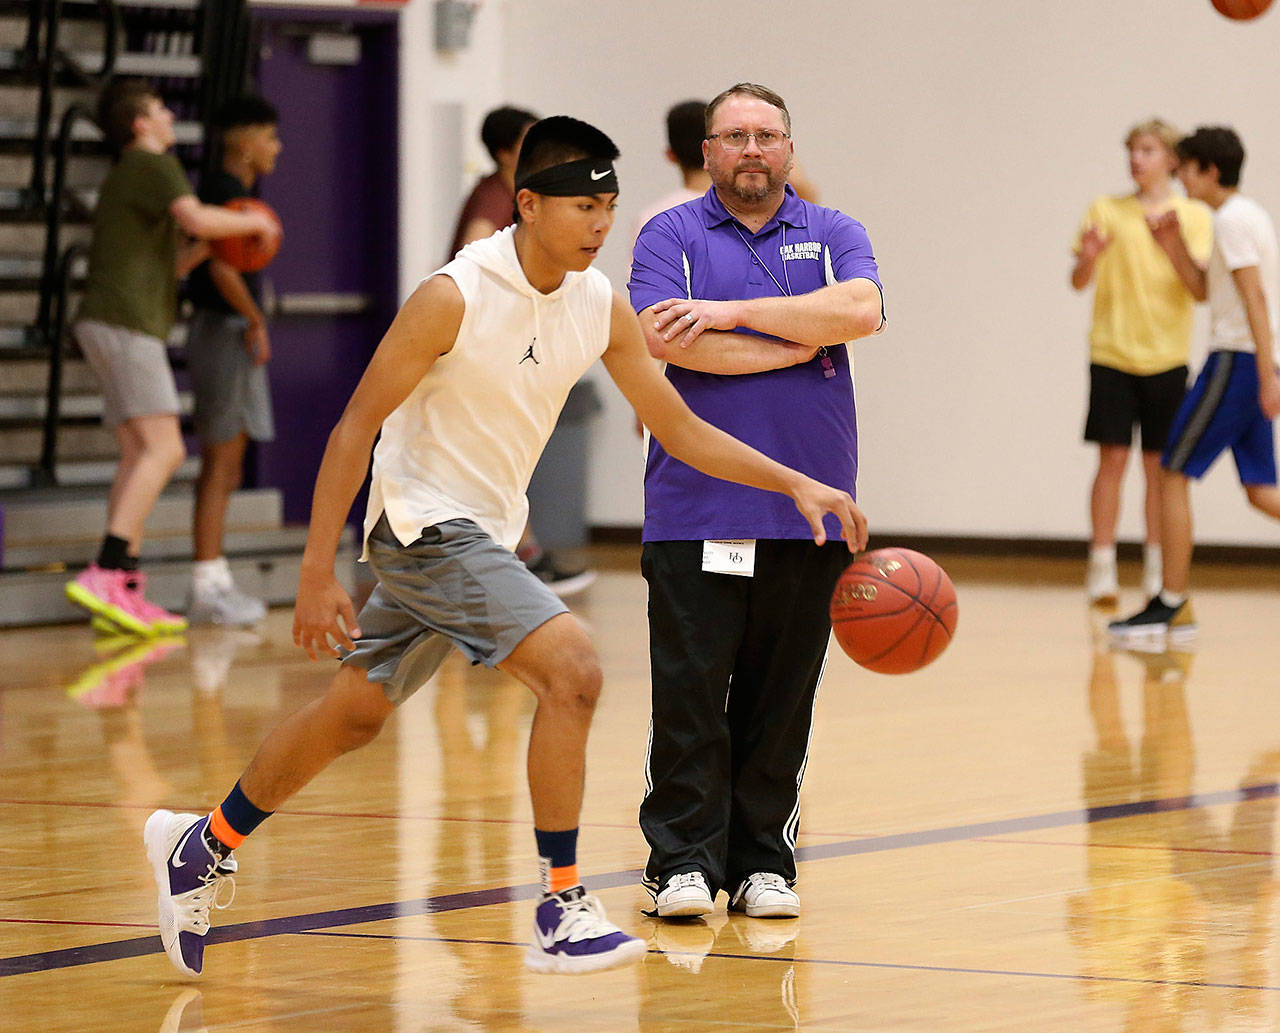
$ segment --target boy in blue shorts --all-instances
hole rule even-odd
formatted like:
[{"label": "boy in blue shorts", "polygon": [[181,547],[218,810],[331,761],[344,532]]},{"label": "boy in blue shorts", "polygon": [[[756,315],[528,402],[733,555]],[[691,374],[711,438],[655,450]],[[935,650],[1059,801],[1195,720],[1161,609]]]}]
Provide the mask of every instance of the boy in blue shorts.
[{"label": "boy in blue shorts", "polygon": [[1273,347],[1280,319],[1280,247],[1272,219],[1260,205],[1237,192],[1245,148],[1234,130],[1224,127],[1201,127],[1179,143],[1180,176],[1189,197],[1205,201],[1214,211],[1214,244],[1207,269],[1199,267],[1189,255],[1173,211],[1152,220],[1152,232],[1198,300],[1209,300],[1211,353],[1175,417],[1163,458],[1163,588],[1138,615],[1108,625],[1113,635],[1124,642],[1166,637],[1175,643],[1193,638],[1197,627],[1186,591],[1193,545],[1189,482],[1202,476],[1222,452],[1230,447],[1250,505],[1280,520],[1280,502],[1272,422],[1280,412],[1280,382]]}]

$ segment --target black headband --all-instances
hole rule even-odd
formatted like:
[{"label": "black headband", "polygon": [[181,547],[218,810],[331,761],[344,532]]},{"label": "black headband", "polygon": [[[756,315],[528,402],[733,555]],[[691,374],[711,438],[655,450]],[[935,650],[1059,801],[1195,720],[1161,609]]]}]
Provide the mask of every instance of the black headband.
[{"label": "black headband", "polygon": [[515,183],[515,190],[528,189],[539,194],[550,196],[584,196],[618,193],[618,181],[616,172],[610,160],[585,158],[552,166],[527,176]]}]

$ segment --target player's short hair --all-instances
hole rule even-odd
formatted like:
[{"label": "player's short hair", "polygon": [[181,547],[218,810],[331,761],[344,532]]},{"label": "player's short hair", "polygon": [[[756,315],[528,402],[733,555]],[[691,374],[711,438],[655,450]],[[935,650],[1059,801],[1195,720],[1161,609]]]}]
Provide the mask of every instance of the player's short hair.
[{"label": "player's short hair", "polygon": [[[558,115],[545,118],[534,123],[525,135],[517,161],[514,177],[518,192],[519,184],[535,174],[551,167],[583,159],[610,163],[621,154],[613,141],[602,131],[588,123],[569,116]],[[515,219],[519,223],[520,217],[517,205]]]},{"label": "player's short hair", "polygon": [[537,121],[537,115],[529,111],[509,106],[503,106],[491,111],[485,116],[481,128],[481,141],[492,158],[497,162],[497,153],[514,147],[527,127]]},{"label": "player's short hair", "polygon": [[722,103],[731,97],[737,95],[751,96],[764,101],[779,110],[782,116],[786,133],[791,134],[791,119],[785,103],[780,95],[764,86],[751,83],[738,83],[719,94],[707,104],[704,116],[704,133],[711,133],[715,112]]},{"label": "player's short hair", "polygon": [[119,154],[135,140],[133,124],[136,118],[144,114],[149,101],[162,99],[156,87],[146,80],[135,78],[119,78],[111,81],[104,87],[98,98],[96,120],[113,152]]},{"label": "player's short hair", "polygon": [[552,116],[533,123],[525,136],[518,159],[514,177],[517,183],[533,174],[553,166],[580,159],[588,159],[611,162],[619,156],[619,149],[606,134],[590,124],[569,116]]},{"label": "player's short hair", "polygon": [[279,116],[276,108],[258,94],[244,94],[229,99],[218,108],[213,119],[213,124],[216,130],[222,133],[237,129],[255,126],[273,126],[279,124]]},{"label": "player's short hair", "polygon": [[1213,165],[1218,169],[1220,185],[1224,187],[1236,187],[1239,182],[1241,169],[1245,159],[1245,150],[1240,138],[1232,128],[1223,126],[1201,127],[1179,141],[1176,149],[1181,160],[1195,160],[1203,170]]},{"label": "player's short hair", "polygon": [[667,137],[669,146],[681,168],[687,172],[703,168],[702,142],[705,134],[705,115],[706,103],[699,100],[688,100],[672,106],[666,114]]},{"label": "player's short hair", "polygon": [[1130,148],[1139,136],[1148,135],[1157,137],[1171,155],[1177,157],[1177,146],[1183,135],[1178,129],[1159,117],[1153,117],[1133,125],[1128,131],[1124,140],[1126,148]]}]

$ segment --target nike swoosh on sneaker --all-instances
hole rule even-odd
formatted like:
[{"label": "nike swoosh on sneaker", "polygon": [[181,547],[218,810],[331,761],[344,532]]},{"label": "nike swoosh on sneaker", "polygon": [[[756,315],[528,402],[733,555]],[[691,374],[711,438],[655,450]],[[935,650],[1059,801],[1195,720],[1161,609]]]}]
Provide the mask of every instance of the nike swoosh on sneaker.
[{"label": "nike swoosh on sneaker", "polygon": [[196,821],[187,831],[173,851],[170,856],[170,861],[171,865],[175,870],[185,866],[185,861],[180,862],[176,859],[182,852],[191,835],[199,825],[200,823]]},{"label": "nike swoosh on sneaker", "polygon": [[610,170],[607,169],[601,172],[597,172],[594,170],[590,170],[590,177],[594,182],[602,179],[609,175]]},{"label": "nike swoosh on sneaker", "polygon": [[554,932],[550,933],[544,933],[539,926],[535,926],[535,936],[543,950],[549,950],[554,947],[556,940]]}]

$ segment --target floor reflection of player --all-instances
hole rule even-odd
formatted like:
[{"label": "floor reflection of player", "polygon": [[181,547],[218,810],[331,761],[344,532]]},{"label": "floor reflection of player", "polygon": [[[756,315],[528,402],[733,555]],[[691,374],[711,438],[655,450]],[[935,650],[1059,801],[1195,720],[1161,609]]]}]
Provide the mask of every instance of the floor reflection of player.
[{"label": "floor reflection of player", "polygon": [[732,915],[723,919],[675,921],[648,920],[645,925],[650,950],[641,966],[641,999],[637,1025],[639,1033],[667,1033],[674,1030],[733,1029],[732,1023],[711,1015],[707,988],[714,986],[715,1000],[732,1002],[732,1014],[742,1016],[743,1026],[763,1030],[801,1030],[809,966],[794,963],[801,954],[797,944],[799,921],[762,922]]},{"label": "floor reflection of player", "polygon": [[[117,786],[114,802],[133,820],[132,807],[150,807],[173,790],[157,768],[146,743],[142,715],[138,706],[143,691],[146,668],[183,647],[183,639],[175,636],[140,640],[129,635],[115,639],[100,639],[94,644],[100,658],[69,682],[65,690],[68,698],[98,713],[106,757]],[[139,819],[135,824],[140,829],[143,822]]]},{"label": "floor reflection of player", "polygon": [[[1275,886],[1271,858],[1276,801],[1274,790],[1249,791],[1234,809],[1229,829],[1220,833],[1207,808],[1186,806],[1193,789],[1194,750],[1185,692],[1192,657],[1180,653],[1133,654],[1143,665],[1143,734],[1136,752],[1125,729],[1113,654],[1096,653],[1088,694],[1098,745],[1083,757],[1085,804],[1091,809],[1139,801],[1170,800],[1168,808],[1136,818],[1092,821],[1088,826],[1088,890],[1067,899],[1070,936],[1084,957],[1082,992],[1089,998],[1123,1005],[1126,1033],[1153,1033],[1187,1028],[1187,1020],[1202,1011],[1216,1015],[1212,1029],[1238,1028],[1239,1021],[1251,1022],[1265,1002],[1257,990],[1204,990],[1200,984],[1264,987],[1271,940],[1270,908]],[[1279,752],[1254,763],[1242,781],[1242,787],[1262,785],[1277,776]]]},{"label": "floor reflection of player", "polygon": [[[441,759],[441,827],[436,840],[435,882],[455,881],[460,873],[468,873],[478,886],[509,885],[519,881],[512,862],[519,857],[513,821],[514,804],[524,791],[517,754],[532,714],[531,699],[522,684],[509,676],[470,666],[455,655],[442,668],[437,677],[434,713]],[[505,965],[491,967],[493,952],[472,944],[447,942],[465,977],[459,981],[452,1002],[457,1016],[490,1033],[523,1033],[526,1029],[522,979],[512,979]],[[505,918],[487,917],[483,939],[519,943],[525,935],[522,914],[515,908],[496,909]]]}]

